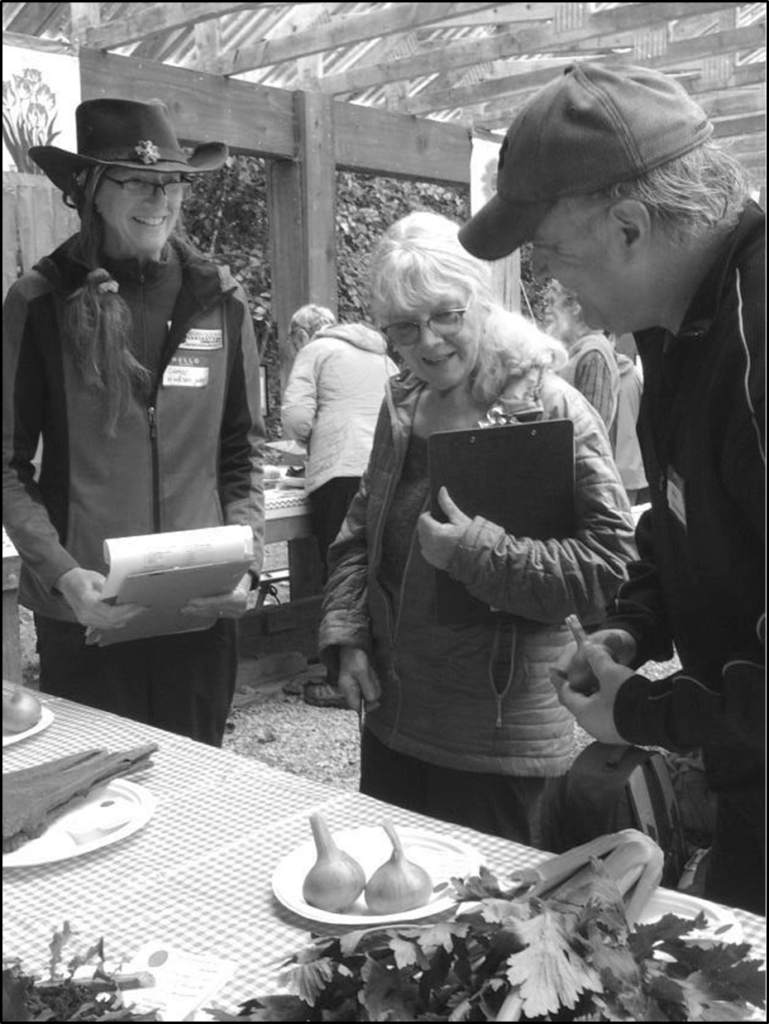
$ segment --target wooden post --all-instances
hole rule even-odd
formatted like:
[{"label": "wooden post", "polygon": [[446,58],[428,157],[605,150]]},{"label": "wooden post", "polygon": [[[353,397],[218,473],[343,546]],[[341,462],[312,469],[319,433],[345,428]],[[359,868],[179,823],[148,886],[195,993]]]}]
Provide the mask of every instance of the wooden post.
[{"label": "wooden post", "polygon": [[303,257],[302,209],[299,166],[295,163],[283,160],[274,160],[267,163],[267,178],[272,304],[272,316],[277,326],[280,363],[280,391],[282,396],[287,380],[291,361],[288,356],[288,326],[293,312],[307,300],[306,267]]},{"label": "wooden post", "polygon": [[[272,313],[278,328],[281,395],[284,391],[294,357],[288,346],[288,326],[294,310],[307,303],[316,303],[337,311],[337,294],[335,219],[336,170],[334,147],[333,98],[317,93],[294,92],[294,119],[297,142],[296,161],[276,160],[270,163],[267,176],[273,302]],[[315,538],[293,539],[288,545],[291,597],[292,602],[319,594],[321,587],[321,563]],[[314,633],[309,646],[315,647]]]},{"label": "wooden post", "polygon": [[312,302],[337,310],[335,223],[335,170],[333,112],[334,102],[330,97],[317,93],[295,92],[294,97],[294,113],[297,142],[297,161],[278,160],[271,163],[268,176],[273,315],[277,323],[281,368],[281,392],[285,385],[293,358],[287,347],[287,333],[290,317],[299,306]]}]

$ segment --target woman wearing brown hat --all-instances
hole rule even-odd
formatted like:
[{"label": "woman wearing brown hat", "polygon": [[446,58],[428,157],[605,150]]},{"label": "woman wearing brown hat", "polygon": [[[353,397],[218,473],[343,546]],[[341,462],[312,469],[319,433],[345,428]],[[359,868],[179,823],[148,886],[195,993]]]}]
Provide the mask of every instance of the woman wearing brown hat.
[{"label": "woman wearing brown hat", "polygon": [[[177,231],[184,192],[191,175],[221,168],[228,153],[224,143],[202,144],[189,157],[180,147],[162,104],[99,98],[77,108],[78,153],[34,146],[29,153],[80,214],[80,230],[11,287],[4,308],[4,523],[22,559],[19,601],[35,613],[42,690],[220,746],[235,682],[237,659],[235,620],[250,606],[262,559],[263,511],[261,472],[262,422],[257,349],[243,291],[227,271],[200,257]],[[104,539],[226,525],[251,525],[254,537],[253,565],[232,593],[190,602],[185,610],[191,616],[219,617],[212,628],[100,646],[88,640],[126,625],[142,610],[132,605],[111,605],[100,600],[105,578]],[[36,478],[32,460],[42,437],[42,466]]]}]

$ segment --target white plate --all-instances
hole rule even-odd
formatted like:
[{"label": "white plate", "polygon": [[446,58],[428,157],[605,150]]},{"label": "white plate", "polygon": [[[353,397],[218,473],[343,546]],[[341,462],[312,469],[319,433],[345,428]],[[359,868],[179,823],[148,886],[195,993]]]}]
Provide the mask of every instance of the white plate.
[{"label": "white plate", "polygon": [[156,801],[152,793],[138,784],[119,778],[93,791],[69,811],[52,822],[43,835],[26,843],[17,850],[3,855],[3,868],[48,864],[82,855],[123,840],[144,826],[154,813]]},{"label": "white plate", "polygon": [[3,748],[28,738],[44,730],[51,724],[54,719],[54,714],[49,708],[42,706],[41,716],[36,724],[23,732],[3,734],[2,741]]},{"label": "white plate", "polygon": [[672,890],[657,889],[650,898],[640,918],[639,923],[647,924],[657,920],[665,914],[673,914],[682,918],[695,918],[701,911],[706,915],[706,927],[689,932],[683,937],[688,941],[695,941],[699,944],[705,942],[722,942],[733,943],[742,941],[743,935],[741,926],[734,915],[726,908],[711,902]]},{"label": "white plate", "polygon": [[[362,894],[347,913],[328,912],[311,906],[305,902],[302,893],[304,879],[315,862],[317,854],[314,841],[310,839],[281,860],[273,874],[272,883],[274,894],[285,907],[308,919],[329,924],[372,926],[408,920],[416,920],[439,913],[456,905],[447,886],[434,893],[427,904],[401,913],[378,915],[369,911]],[[463,877],[478,872],[482,859],[480,853],[471,847],[450,837],[418,829],[396,826],[407,859],[423,867],[431,877],[434,887],[449,882],[451,877]],[[333,837],[338,847],[359,861],[367,879],[392,855],[392,846],[382,826],[334,831]]]}]

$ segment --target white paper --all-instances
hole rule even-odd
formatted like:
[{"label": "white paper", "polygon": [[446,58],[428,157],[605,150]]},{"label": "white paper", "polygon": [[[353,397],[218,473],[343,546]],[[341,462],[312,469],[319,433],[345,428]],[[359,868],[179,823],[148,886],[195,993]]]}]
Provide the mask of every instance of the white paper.
[{"label": "white paper", "polygon": [[102,594],[102,600],[116,597],[126,577],[140,573],[227,562],[250,561],[253,556],[253,534],[250,526],[233,525],[220,527],[109,539],[104,541],[104,557],[109,567],[109,573]]},{"label": "white paper", "polygon": [[224,984],[234,975],[237,964],[214,956],[192,954],[171,946],[161,941],[149,941],[121,969],[127,973],[150,972],[156,981],[153,987],[126,991],[124,997],[126,1004],[134,1003],[137,1010],[142,1013],[157,1008],[161,1021],[181,1021],[192,1020],[197,1011],[209,1003]]}]

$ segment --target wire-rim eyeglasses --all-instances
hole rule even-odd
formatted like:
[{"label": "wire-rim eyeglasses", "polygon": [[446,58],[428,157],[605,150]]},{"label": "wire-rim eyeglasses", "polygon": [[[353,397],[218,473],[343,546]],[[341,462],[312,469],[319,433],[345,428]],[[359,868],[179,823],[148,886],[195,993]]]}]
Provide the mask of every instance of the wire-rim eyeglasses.
[{"label": "wire-rim eyeglasses", "polygon": [[424,320],[404,320],[395,322],[380,328],[381,332],[394,344],[401,347],[409,347],[419,343],[421,336],[422,328],[425,324],[433,333],[441,337],[450,337],[458,333],[462,326],[467,307],[437,311]]},{"label": "wire-rim eyeglasses", "polygon": [[103,177],[125,190],[129,195],[154,198],[155,193],[158,188],[163,194],[173,198],[179,197],[190,183],[192,179],[184,177],[166,182],[156,181],[149,179],[130,178],[123,180],[116,179],[105,173]]}]

